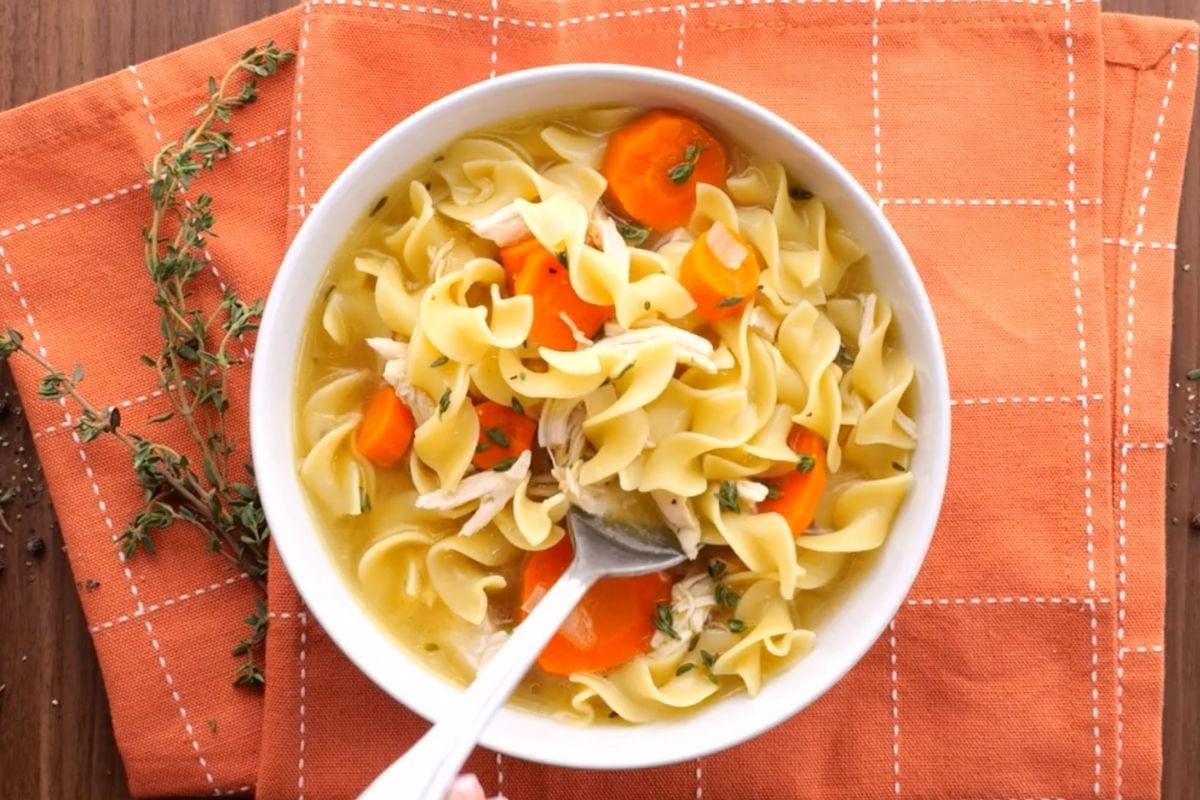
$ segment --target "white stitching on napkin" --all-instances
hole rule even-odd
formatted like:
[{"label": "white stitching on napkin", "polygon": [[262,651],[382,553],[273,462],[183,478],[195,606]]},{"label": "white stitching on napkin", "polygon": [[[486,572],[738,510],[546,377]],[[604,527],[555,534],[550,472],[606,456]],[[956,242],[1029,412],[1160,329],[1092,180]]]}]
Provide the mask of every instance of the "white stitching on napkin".
[{"label": "white stitching on napkin", "polygon": [[1111,603],[1111,599],[1106,597],[1094,598],[1078,598],[1071,596],[1012,595],[1004,596],[944,597],[934,598],[910,598],[905,601],[907,606],[947,607],[1021,605],[1055,605],[1076,606],[1086,610],[1089,604],[1107,605]]},{"label": "white stitching on napkin", "polygon": [[249,578],[248,574],[244,572],[236,576],[232,576],[222,581],[213,583],[176,596],[167,598],[157,603],[138,608],[131,612],[92,626],[88,629],[90,633],[95,634],[103,630],[108,630],[132,620],[168,607],[201,597]]},{"label": "white stitching on napkin", "polygon": [[[1147,160],[1143,186],[1140,193],[1133,245],[1128,268],[1128,291],[1124,333],[1120,438],[1125,441],[1120,450],[1118,489],[1117,550],[1118,556],[1117,629],[1116,633],[1118,653],[1124,644],[1126,611],[1125,606],[1127,578],[1126,570],[1128,462],[1131,402],[1132,371],[1135,315],[1135,295],[1139,252],[1143,245],[1141,238],[1145,231],[1145,220],[1154,168],[1177,69],[1177,56],[1182,44],[1172,45],[1168,74]],[[1116,669],[1116,687],[1115,784],[1117,800],[1121,800],[1123,777],[1123,722],[1124,669],[1119,660]]]},{"label": "white stitching on napkin", "polygon": [[133,76],[137,88],[141,95],[141,99],[144,107],[154,136],[157,142],[161,145],[163,141],[156,119],[153,113],[149,99],[144,86],[137,73],[136,66],[130,65],[126,68]]},{"label": "white stitching on napkin", "polygon": [[1129,647],[1121,647],[1118,652],[1119,657],[1123,658],[1126,654],[1160,654],[1164,652],[1164,647],[1161,645],[1141,645]]},{"label": "white stitching on napkin", "polygon": [[1094,393],[1090,395],[1078,395],[1070,396],[1066,395],[1026,396],[994,397],[951,399],[950,403],[951,407],[961,406],[1048,403],[1085,403],[1088,399],[1096,401],[1104,399],[1104,395],[1100,393]]},{"label": "white stitching on napkin", "polygon": [[[1075,308],[1077,320],[1076,329],[1079,335],[1079,359],[1081,392],[1084,396],[1081,402],[1081,419],[1083,444],[1085,541],[1089,592],[1094,594],[1096,590],[1094,553],[1095,549],[1092,498],[1091,436],[1087,401],[1088,377],[1087,347],[1077,232],[1076,130],[1074,37],[1071,28],[1071,2],[1063,0],[1063,28],[1067,82],[1067,150],[1068,156],[1067,201],[1071,275],[1074,286]],[[1099,652],[1097,632],[1097,620],[1094,603],[1089,603],[1090,615],[1091,670],[1090,674],[1092,706],[1094,770],[1093,793],[1098,798],[1101,793],[1101,757],[1102,753],[1099,723],[1099,693],[1098,674]]]},{"label": "white stitching on napkin", "polygon": [[[30,219],[25,222],[0,227],[0,238],[6,238],[22,232],[46,222],[113,201],[145,188],[145,184],[140,181],[90,198],[61,208],[56,211],[46,212],[41,216]],[[224,159],[234,154],[253,149],[257,146],[283,136],[287,133],[286,129],[279,129],[273,133],[267,134],[233,147],[230,155],[218,154],[217,159]]]},{"label": "white stitching on napkin", "polygon": [[298,774],[297,778],[298,800],[304,800],[304,777],[306,738],[306,656],[307,634],[307,613],[300,612],[298,616],[300,623],[299,641],[300,645],[298,661],[299,665],[298,714],[298,729],[299,735],[298,754]]},{"label": "white stitching on napkin", "polygon": [[1159,451],[1167,449],[1172,443],[1167,441],[1156,441],[1152,442],[1126,442],[1118,445],[1123,457],[1133,450],[1154,450]]},{"label": "white stitching on napkin", "polygon": [[495,78],[497,74],[499,31],[500,18],[497,14],[498,10],[498,0],[491,0],[491,9],[493,13],[491,43],[490,65],[489,78]]},{"label": "white stitching on napkin", "polygon": [[900,771],[900,727],[898,681],[896,648],[895,617],[889,622],[889,655],[890,665],[891,697],[892,705],[891,710],[892,720],[893,788],[895,796],[899,798],[901,794]]},{"label": "white stitching on napkin", "polygon": [[1173,251],[1178,249],[1178,245],[1173,242],[1166,243],[1154,241],[1132,241],[1122,237],[1106,237],[1102,239],[1102,244],[1118,246],[1122,248],[1147,249],[1155,250],[1160,249],[1171,250]]},{"label": "white stitching on napkin", "polygon": [[[215,782],[204,757],[198,754],[200,749],[179,694],[173,686],[174,682],[150,622],[146,619],[145,627],[160,668],[169,689],[207,782],[211,785]],[[25,316],[32,337],[42,358],[48,359],[48,354],[28,301],[21,291],[13,269],[7,258],[4,248],[0,245],[0,261],[6,274],[10,279],[10,285]],[[93,470],[90,465],[78,434],[72,431],[72,436],[106,528],[111,531],[114,527]],[[116,552],[130,591],[139,609],[143,608],[131,570],[125,564],[126,560],[123,552],[118,547]],[[70,427],[72,419],[67,409],[65,398],[60,398],[59,403],[64,413],[64,425]]]},{"label": "white stitching on napkin", "polygon": [[297,190],[300,202],[298,209],[302,222],[306,214],[304,205],[306,192],[305,173],[303,160],[302,109],[302,99],[304,80],[304,69],[306,62],[306,54],[309,38],[311,3],[305,2],[304,7],[304,16],[299,47],[296,80],[296,88],[294,100],[295,111],[294,116],[298,183]]},{"label": "white stitching on napkin", "polygon": [[676,67],[678,71],[682,71],[684,64],[684,51],[687,20],[687,7],[683,5],[677,5],[676,9],[680,16],[679,35],[677,46],[676,63]]},{"label": "white stitching on napkin", "polygon": [[875,0],[871,26],[871,76],[872,115],[876,181],[875,186],[877,200],[882,208],[883,180],[883,169],[881,149],[881,132],[879,98],[879,19],[881,7],[881,0]]},{"label": "white stitching on napkin", "polygon": [[[319,5],[364,8],[393,12],[425,14],[485,22],[492,21],[497,17],[435,6],[388,2],[378,0],[313,0]],[[551,29],[555,27],[561,28],[610,19],[634,18],[656,14],[670,14],[676,7],[663,5],[595,13],[555,21],[502,17],[501,21],[516,27]],[[856,5],[866,5],[877,0],[705,0],[705,2],[692,2],[685,4],[688,10],[751,6]],[[1049,7],[1061,5],[1067,0],[881,0],[893,4],[956,5],[960,4],[981,5],[1024,5]],[[1068,0],[1074,4],[1098,4],[1101,0]]]},{"label": "white stitching on napkin", "polygon": [[[132,398],[120,401],[115,405],[123,409],[131,408],[132,406],[141,404],[157,398],[163,396],[163,390],[157,389],[145,394]],[[60,423],[53,425],[47,426],[41,430],[33,433],[33,438],[36,439],[68,429],[70,426],[66,424]],[[171,384],[171,388],[174,389],[174,384]]]},{"label": "white stitching on napkin", "polygon": [[1103,201],[1101,197],[1091,198],[991,198],[931,197],[924,198],[913,197],[909,198],[883,198],[878,201],[881,206],[890,205],[915,205],[969,207],[1050,207],[1067,206],[1073,204],[1077,206],[1102,205]]}]

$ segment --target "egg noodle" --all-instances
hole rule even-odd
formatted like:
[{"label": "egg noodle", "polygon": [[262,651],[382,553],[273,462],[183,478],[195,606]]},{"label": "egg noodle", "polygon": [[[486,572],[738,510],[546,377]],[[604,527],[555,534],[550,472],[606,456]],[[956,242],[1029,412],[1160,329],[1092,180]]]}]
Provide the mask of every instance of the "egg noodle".
[{"label": "egg noodle", "polygon": [[[562,113],[457,140],[369,211],[334,261],[306,333],[297,424],[301,480],[333,550],[372,611],[421,661],[462,682],[501,644],[538,596],[518,595],[523,560],[561,544],[568,505],[664,520],[692,561],[671,575],[642,651],[612,668],[556,676],[534,669],[518,700],[584,722],[616,716],[631,723],[655,720],[731,690],[757,694],[768,671],[811,650],[815,634],[802,625],[808,596],[834,585],[855,555],[881,546],[912,481],[908,466],[917,438],[911,416],[913,367],[899,347],[888,302],[871,290],[864,251],[815,196],[791,186],[780,163],[732,147],[723,187],[696,181],[689,220],[671,231],[646,231],[607,203],[603,156],[613,133],[644,113],[640,110],[603,108]],[[612,310],[595,333],[583,330],[564,312],[575,349],[552,348],[530,341],[537,297],[515,291],[498,249],[529,236],[559,259],[580,302]],[[757,284],[730,316],[706,320],[680,276],[689,252],[704,235],[717,256],[755,257],[761,268]],[[412,415],[411,447],[396,464],[383,468],[361,453],[357,438],[366,399],[385,385]],[[798,532],[785,514],[769,511],[782,477],[813,468],[814,461],[791,446],[795,429],[817,434],[825,447],[817,467],[828,476],[810,524]],[[482,427],[476,406],[487,401],[537,421],[533,446],[487,469],[472,463],[494,442],[511,448],[507,436]],[[563,629],[583,645],[590,633]]]}]

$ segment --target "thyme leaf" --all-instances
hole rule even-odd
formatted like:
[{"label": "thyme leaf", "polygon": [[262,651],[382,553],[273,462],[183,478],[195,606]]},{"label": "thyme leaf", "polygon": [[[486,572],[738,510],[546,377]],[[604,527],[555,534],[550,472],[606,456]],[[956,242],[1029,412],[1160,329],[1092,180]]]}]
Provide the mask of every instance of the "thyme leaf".
[{"label": "thyme leaf", "polygon": [[731,589],[724,583],[717,583],[714,589],[714,595],[719,607],[730,609],[734,609],[737,605],[740,599],[740,595]]},{"label": "thyme leaf", "polygon": [[668,603],[662,602],[658,602],[655,608],[655,612],[651,616],[651,620],[655,628],[672,639],[679,640],[680,636],[673,626],[674,621],[671,607]]},{"label": "thyme leaf", "polygon": [[[209,78],[194,126],[161,148],[145,168],[151,217],[142,232],[143,260],[161,341],[158,352],[140,359],[156,373],[158,387],[171,406],[158,420],[173,416],[181,421],[189,436],[188,446],[179,450],[123,428],[117,407],[92,403],[80,392],[83,368],[63,374],[38,352],[25,347],[22,334],[10,328],[0,338],[0,359],[19,353],[36,363],[44,374],[37,393],[46,400],[69,400],[78,408],[74,430],[83,443],[110,435],[128,450],[135,481],[142,491],[143,502],[117,539],[126,559],[141,551],[154,554],[156,534],[180,521],[203,534],[206,550],[220,554],[266,590],[269,531],[256,486],[234,481],[229,464],[237,450],[226,429],[229,369],[240,362],[241,338],[257,329],[263,308],[262,301],[245,302],[229,287],[222,287],[219,299],[208,307],[200,306],[200,280],[211,274],[205,250],[215,227],[212,196],[204,193],[187,194],[198,178],[233,150],[232,132],[224,127],[236,111],[258,98],[257,78],[274,75],[293,54],[270,43],[246,50],[220,78]],[[251,633],[234,647],[234,655],[246,657],[233,676],[237,685],[261,686],[266,678],[255,658],[265,636],[268,616],[261,593],[247,622]]]},{"label": "thyme leaf", "polygon": [[683,160],[670,168],[667,174],[672,183],[679,185],[685,183],[693,174],[699,157],[705,148],[701,145],[693,144],[687,146],[684,152]]},{"label": "thyme leaf", "polygon": [[510,444],[508,439],[504,432],[499,428],[495,427],[489,427],[485,429],[485,435],[490,441],[503,448],[508,448]]},{"label": "thyme leaf", "polygon": [[736,485],[733,481],[722,481],[716,495],[720,509],[736,513],[740,512],[739,494]]},{"label": "thyme leaf", "polygon": [[649,228],[644,227],[629,223],[618,222],[616,225],[618,232],[629,245],[636,247],[645,243],[649,236],[650,232]]},{"label": "thyme leaf", "polygon": [[714,654],[706,650],[700,650],[701,661],[703,666],[709,679],[716,684],[718,680],[712,668],[721,655],[719,652]]}]

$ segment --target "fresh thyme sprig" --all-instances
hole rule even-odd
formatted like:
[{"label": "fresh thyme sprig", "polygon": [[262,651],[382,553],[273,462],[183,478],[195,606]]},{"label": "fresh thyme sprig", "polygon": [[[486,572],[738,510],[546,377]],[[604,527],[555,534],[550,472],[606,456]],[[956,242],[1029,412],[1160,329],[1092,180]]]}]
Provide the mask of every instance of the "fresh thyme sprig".
[{"label": "fresh thyme sprig", "polygon": [[246,660],[236,669],[234,684],[261,687],[265,682],[265,675],[254,657],[254,653],[265,639],[268,622],[268,611],[264,600],[260,596],[256,601],[255,613],[245,618],[244,622],[251,630],[250,634],[244,639],[238,642],[232,650],[233,656],[243,656]]},{"label": "fresh thyme sprig", "polygon": [[[212,197],[202,193],[190,198],[184,196],[195,179],[233,149],[232,132],[216,127],[258,96],[256,78],[272,75],[293,55],[271,43],[249,49],[219,78],[208,79],[206,100],[195,110],[199,122],[178,140],[165,145],[146,168],[153,215],[143,232],[143,262],[153,287],[153,302],[159,310],[162,345],[157,355],[141,357],[156,373],[159,386],[172,408],[150,422],[179,418],[192,438],[189,454],[123,428],[118,407],[96,405],[81,395],[82,366],[64,374],[37,352],[26,347],[21,333],[10,328],[0,336],[0,361],[20,352],[45,370],[37,393],[46,400],[71,399],[79,409],[73,428],[84,443],[108,433],[129,450],[136,480],[143,490],[143,505],[118,538],[127,559],[140,549],[153,554],[156,533],[178,522],[189,523],[204,534],[208,550],[221,554],[265,590],[269,531],[249,464],[241,481],[229,467],[236,447],[226,431],[229,368],[240,362],[231,349],[258,326],[262,302],[246,303],[227,287],[215,309],[205,310],[194,304],[193,282],[208,269],[207,240],[213,233]],[[256,613],[246,619],[252,633],[234,648],[234,655],[247,657],[234,677],[238,684],[261,685],[264,677],[253,656],[265,637],[267,614],[261,597],[256,600]]]}]

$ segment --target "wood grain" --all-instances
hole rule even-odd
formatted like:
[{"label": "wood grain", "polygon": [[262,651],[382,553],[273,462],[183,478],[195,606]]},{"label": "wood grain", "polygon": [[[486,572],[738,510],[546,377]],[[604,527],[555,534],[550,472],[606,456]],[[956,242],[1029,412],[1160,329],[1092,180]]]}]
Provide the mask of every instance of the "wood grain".
[{"label": "wood grain", "polygon": [[[124,773],[114,740],[103,686],[49,498],[44,491],[28,430],[6,366],[0,375],[0,402],[6,402],[10,411],[0,415],[0,487],[21,484],[22,496],[6,506],[15,534],[0,531],[0,559],[8,566],[0,574],[0,765],[0,797],[4,800],[123,800],[129,797]],[[0,111],[109,73],[290,7],[293,0],[15,0],[0,3]],[[31,535],[45,541],[45,553],[39,560],[28,556],[24,546]]]},{"label": "wood grain", "polygon": [[[31,437],[6,368],[0,374],[0,487],[20,484],[21,496],[6,507],[15,533],[0,532],[0,634],[0,798],[77,798],[81,800],[114,800],[128,797],[123,770],[113,739],[104,691],[51,505],[33,454]],[[1200,135],[1192,134],[1178,237],[1170,423],[1179,436],[1168,452],[1167,547],[1168,583],[1163,795],[1170,800],[1200,800],[1200,526],[1191,523],[1200,512],[1194,490],[1200,480],[1200,433],[1187,418],[1198,403],[1190,399],[1200,388],[1183,377],[1189,368],[1200,366]],[[0,2],[0,111],[172,50],[288,7],[291,0],[112,0],[45,0],[30,2]],[[1200,19],[1198,0],[1106,0],[1105,10]],[[24,549],[32,535],[44,540],[46,552],[38,559]]]}]

